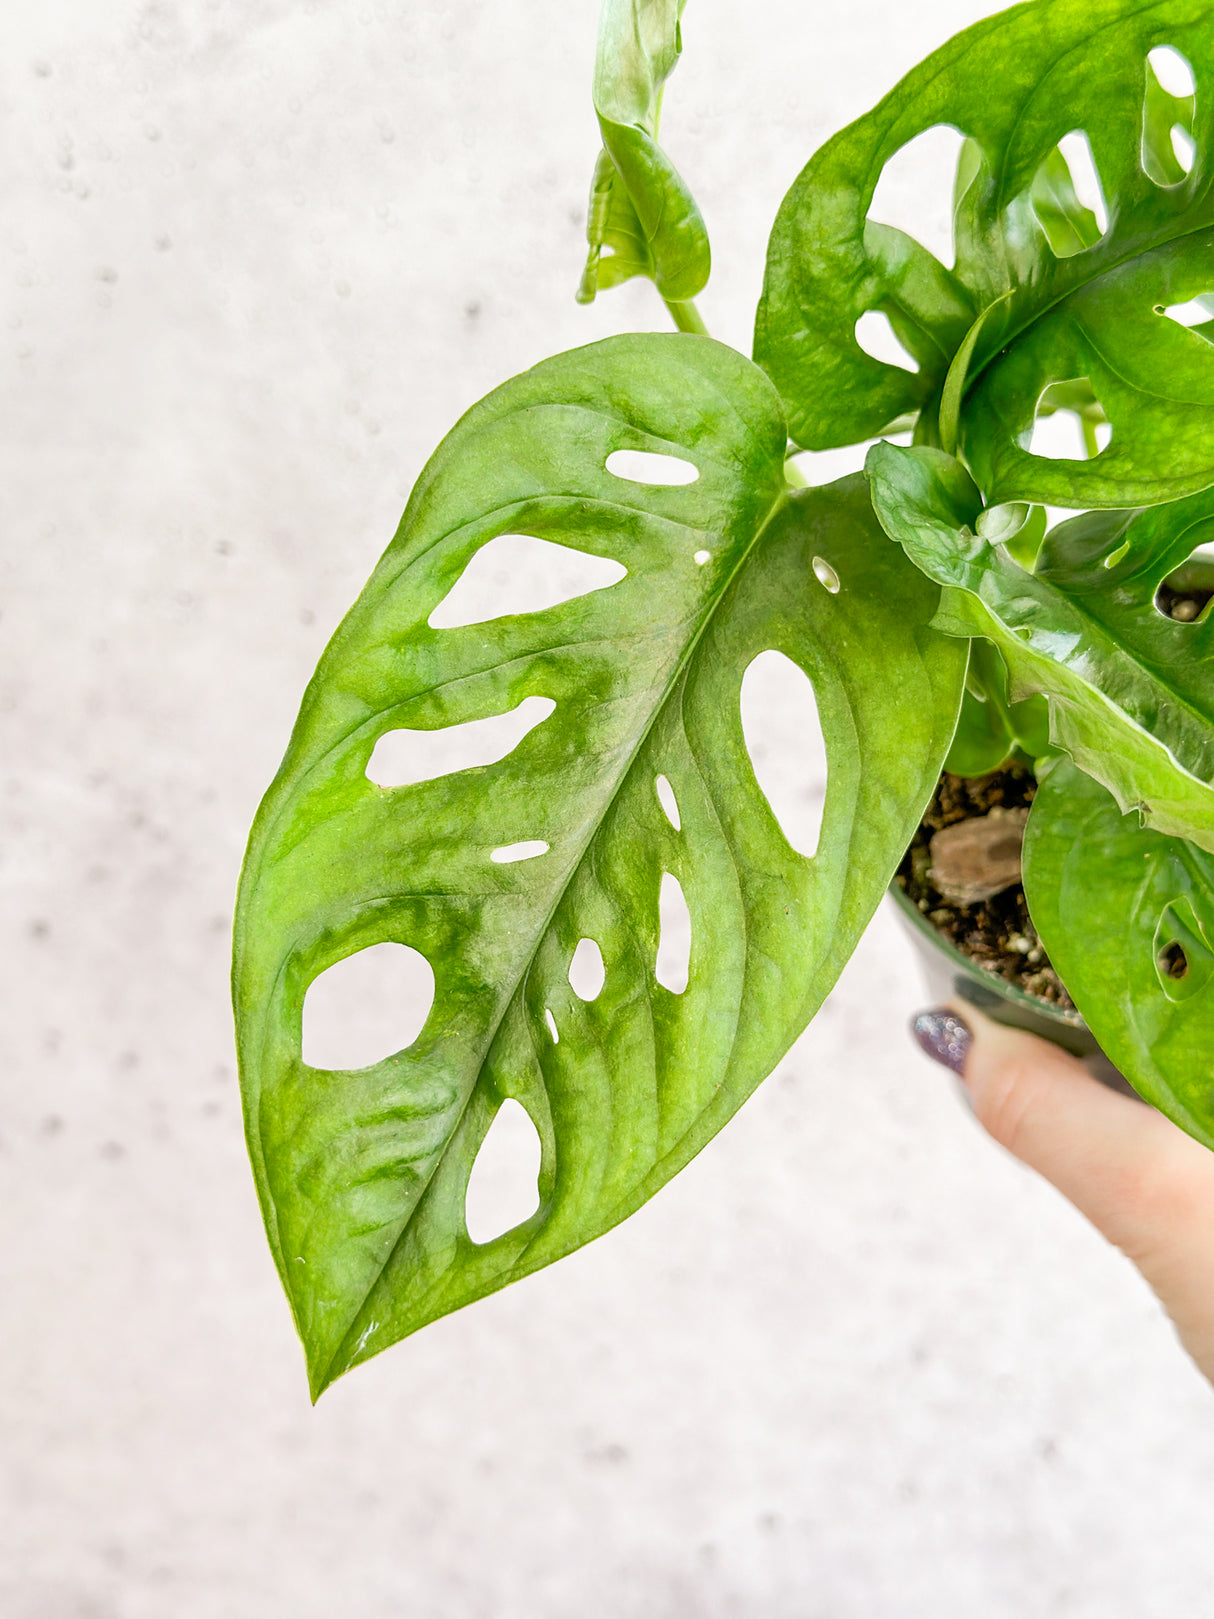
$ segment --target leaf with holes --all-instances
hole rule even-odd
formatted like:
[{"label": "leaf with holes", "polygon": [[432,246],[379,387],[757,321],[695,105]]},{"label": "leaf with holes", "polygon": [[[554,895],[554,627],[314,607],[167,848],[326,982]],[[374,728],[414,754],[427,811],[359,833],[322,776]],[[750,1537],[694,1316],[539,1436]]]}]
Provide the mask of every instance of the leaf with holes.
[{"label": "leaf with holes", "polygon": [[1214,849],[1214,621],[1181,622],[1164,615],[1155,604],[1160,584],[1203,542],[1214,538],[1214,490],[1137,512],[1094,511],[1066,521],[1046,535],[1032,573],[980,533],[982,501],[961,465],[938,450],[881,444],[870,450],[866,464],[878,518],[917,566],[944,587],[935,626],[960,637],[985,636],[998,648],[1007,664],[1014,700],[1041,693],[1050,699],[1050,738],[1112,793],[1123,810],[1137,808],[1154,827]]},{"label": "leaf with holes", "polygon": [[1133,815],[1122,815],[1108,792],[1068,762],[1061,760],[1041,782],[1028,821],[1024,845],[1024,884],[1030,911],[1045,948],[1101,1046],[1142,1095],[1207,1147],[1214,1147],[1214,856],[1188,842],[1143,829]]},{"label": "leaf with holes", "polygon": [[711,253],[702,217],[686,185],[656,140],[662,90],[681,53],[680,17],[686,0],[604,0],[600,23],[593,96],[603,142],[592,182],[587,224],[588,256],[578,293],[579,302],[592,302],[597,291],[642,274],[650,277],[665,298],[678,304],[698,295],[708,279]]},{"label": "leaf with holes", "polygon": [[[313,1390],[426,1322],[568,1253],[636,1210],[713,1136],[784,1052],[828,992],[883,892],[933,787],[956,719],[965,649],[927,628],[939,596],[875,524],[863,478],[792,494],[783,481],[786,422],[767,377],[738,354],[703,338],[675,335],[621,337],[548,361],[491,394],[464,417],[423,472],[396,537],[312,678],[283,766],[255,822],[239,897],[234,980],[248,1137],[270,1239],[306,1347]],[[335,962],[387,940],[423,953],[435,972],[434,1007],[414,1044],[359,1072],[316,1070],[301,1062],[301,1016],[308,987]],[[816,858],[791,849],[756,782],[741,726],[740,691],[747,666],[774,648],[812,678],[831,772]],[[544,609],[443,630],[430,621],[480,551],[502,533],[529,535],[625,567],[623,580]],[[466,1231],[465,1192],[481,1144],[504,1098],[526,1108],[542,1140],[538,1211],[515,1229],[480,1245]],[[385,790],[367,776],[385,734],[467,727],[541,697],[556,705],[507,755],[452,774]],[[607,469],[619,450],[676,458],[696,474],[681,487],[631,481]]]},{"label": "leaf with holes", "polygon": [[[773,227],[754,351],[788,403],[792,437],[806,448],[827,448],[878,435],[909,412],[921,412],[920,440],[963,450],[987,498],[1115,508],[1174,499],[1214,484],[1214,345],[1166,316],[1168,309],[1214,291],[1214,57],[1209,48],[1214,5],[1190,0],[1037,0],[975,25],[916,67],[874,110],[827,143],[796,180]],[[956,181],[954,267],[947,268],[909,235],[867,218],[881,171],[901,148],[942,124],[966,135]],[[1043,395],[1060,385],[1080,390],[1111,429],[1111,441],[1085,457],[1051,459],[1026,449]],[[872,310],[886,314],[919,367],[915,374],[871,358],[857,342],[857,323]],[[1196,97],[1163,90],[1153,64],[1163,51],[1191,65]],[[1079,177],[1091,164],[1099,193],[1081,201]],[[1178,153],[1187,139],[1196,149],[1187,172]]]}]

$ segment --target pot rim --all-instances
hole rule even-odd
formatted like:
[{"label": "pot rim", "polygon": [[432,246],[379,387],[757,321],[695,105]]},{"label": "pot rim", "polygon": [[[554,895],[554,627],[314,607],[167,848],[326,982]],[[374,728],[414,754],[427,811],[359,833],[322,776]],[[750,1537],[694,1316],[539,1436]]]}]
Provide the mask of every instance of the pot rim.
[{"label": "pot rim", "polygon": [[1078,1012],[1069,1012],[1023,990],[998,974],[983,967],[956,947],[920,910],[895,880],[891,879],[888,891],[898,909],[916,931],[949,961],[1008,1002],[1071,1031],[1091,1032]]}]

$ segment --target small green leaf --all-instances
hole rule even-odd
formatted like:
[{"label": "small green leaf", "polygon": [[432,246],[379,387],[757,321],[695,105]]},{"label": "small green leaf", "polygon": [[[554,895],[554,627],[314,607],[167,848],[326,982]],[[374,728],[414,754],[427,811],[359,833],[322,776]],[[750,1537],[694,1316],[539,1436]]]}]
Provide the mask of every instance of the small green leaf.
[{"label": "small green leaf", "polygon": [[705,286],[710,270],[710,251],[705,225],[688,188],[657,141],[662,88],[681,54],[680,17],[686,0],[602,0],[593,94],[603,142],[592,181],[587,224],[588,255],[578,294],[579,302],[592,302],[597,292],[638,275],[649,276],[665,299],[676,304],[692,299]]},{"label": "small green leaf", "polygon": [[983,326],[996,305],[992,304],[983,309],[971,326],[952,359],[943,383],[938,414],[939,446],[949,454],[955,454],[960,424],[960,413],[972,359]]},{"label": "small green leaf", "polygon": [[1007,544],[1024,528],[1030,517],[1030,513],[1040,510],[1021,503],[1009,503],[1001,505],[988,507],[979,513],[976,522],[976,534],[990,544]]},{"label": "small green leaf", "polygon": [[1009,702],[1007,667],[997,648],[979,636],[971,641],[965,694],[954,738],[945,762],[945,769],[959,776],[979,776],[999,768],[1017,751],[1035,762],[1050,753],[1048,705],[1039,695],[1015,703]]},{"label": "small green leaf", "polygon": [[[878,435],[907,410],[921,410],[920,441],[959,445],[989,500],[1117,507],[1174,499],[1214,484],[1214,344],[1166,317],[1165,309],[1214,292],[1214,164],[1209,161],[1214,100],[1213,5],[1191,0],[1035,0],[977,24],[934,53],[872,111],[825,145],[801,173],[781,207],[770,243],[754,351],[789,405],[791,437],[806,448],[822,449]],[[943,124],[964,133],[954,210],[955,267],[950,271],[910,237],[866,218],[884,164],[914,137]],[[1027,449],[1042,396],[1057,383],[1081,387],[1113,434],[1099,454],[1055,461]],[[871,309],[885,312],[920,366],[914,375],[869,357],[856,340],[856,322]],[[1110,220],[1106,231],[1080,200],[1061,146],[1073,132],[1087,137]],[[1163,42],[1187,56],[1197,79],[1197,110],[1160,90],[1145,59]],[[1152,171],[1151,155],[1178,122],[1192,131],[1198,152],[1189,174],[1169,155],[1165,181]]]},{"label": "small green leaf", "polygon": [[[396,537],[313,677],[284,762],[255,822],[239,896],[234,980],[248,1137],[269,1235],[306,1349],[314,1391],[422,1324],[563,1256],[633,1212],[709,1140],[774,1065],[821,1003],[876,907],[935,784],[959,705],[965,649],[927,627],[939,596],[876,525],[862,477],[790,495],[783,476],[786,424],[767,377],[734,352],[701,337],[621,337],[549,360],[494,392],[464,417],[423,472]],[[301,1061],[301,1013],[307,986],[333,962],[386,940],[419,950],[434,968],[435,1004],[414,1045],[358,1072],[317,1071]],[[751,661],[773,648],[811,677],[830,768],[816,856],[794,853],[755,781],[740,722],[740,684]],[[481,548],[515,532],[623,564],[624,579],[556,607],[447,630],[427,622]],[[398,727],[432,730],[511,711],[537,695],[556,708],[498,763],[387,791],[365,773],[377,740]],[[540,1210],[522,1225],[481,1246],[466,1234],[464,1192],[480,1145],[504,1097],[524,1105],[541,1135]],[[680,883],[692,916],[689,981],[681,994],[655,981],[660,892],[668,875]],[[628,482],[605,467],[619,449],[678,457],[698,475],[677,488]],[[589,1003],[573,992],[568,972],[582,938],[602,953],[603,988]],[[491,853],[524,844],[549,846],[535,859],[495,865]]]},{"label": "small green leaf", "polygon": [[958,636],[984,635],[998,647],[1008,667],[1014,701],[1040,692],[1050,699],[1050,739],[1112,792],[1122,809],[1138,808],[1153,826],[1214,850],[1214,619],[1182,624],[1164,615],[1154,604],[1159,585],[1197,546],[1214,535],[1214,490],[1140,512],[1092,512],[1069,520],[1048,533],[1032,572],[973,532],[979,517],[978,493],[960,465],[935,449],[882,444],[871,449],[866,466],[878,518],[918,567],[944,587],[936,626]]},{"label": "small green leaf", "polygon": [[1214,1146],[1214,857],[1191,843],[1142,828],[1134,814],[1122,815],[1112,797],[1085,773],[1063,759],[1041,781],[1027,824],[1023,855],[1025,891],[1033,921],[1051,959],[1100,1045],[1142,1095],[1206,1147]]}]

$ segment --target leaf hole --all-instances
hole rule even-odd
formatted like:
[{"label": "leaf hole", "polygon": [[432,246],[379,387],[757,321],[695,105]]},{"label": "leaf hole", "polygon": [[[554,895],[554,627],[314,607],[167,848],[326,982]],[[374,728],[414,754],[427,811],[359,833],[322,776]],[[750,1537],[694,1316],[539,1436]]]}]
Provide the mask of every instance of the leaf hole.
[{"label": "leaf hole", "polygon": [[399,728],[386,732],[377,740],[366,768],[366,776],[379,787],[388,788],[407,786],[499,762],[513,752],[527,735],[551,715],[556,705],[552,698],[531,695],[505,713],[432,730]]},{"label": "leaf hole", "polygon": [[677,878],[667,872],[662,875],[659,896],[659,939],[655,967],[655,977],[658,984],[675,994],[683,994],[688,984],[691,946],[691,917],[682,888]]},{"label": "leaf hole", "polygon": [[1182,946],[1176,941],[1171,941],[1159,955],[1159,966],[1162,974],[1172,980],[1183,980],[1189,972],[1188,960]]},{"label": "leaf hole", "polygon": [[491,851],[490,860],[498,864],[509,864],[533,859],[548,853],[550,845],[545,840],[525,840],[510,845],[498,847]]},{"label": "leaf hole", "polygon": [[1206,341],[1214,341],[1214,292],[1207,292],[1182,303],[1167,306],[1155,305],[1156,312],[1188,330],[1194,331]]},{"label": "leaf hole", "polygon": [[1199,595],[1184,593],[1173,593],[1166,601],[1162,599],[1163,587],[1156,599],[1156,604],[1164,615],[1175,621],[1189,623],[1195,622],[1202,618],[1212,594],[1206,591]]},{"label": "leaf hole", "polygon": [[575,949],[568,971],[568,980],[575,994],[584,1002],[592,1002],[598,997],[605,983],[605,966],[600,948],[596,941],[584,936]]},{"label": "leaf hole", "polygon": [[1204,930],[1198,920],[1190,896],[1182,896],[1165,907],[1155,934],[1154,947],[1157,978],[1168,1000],[1179,1003],[1206,991],[1210,982],[1214,959]]},{"label": "leaf hole", "polygon": [[1087,376],[1049,384],[1039,398],[1027,448],[1032,455],[1051,460],[1083,460],[1104,452],[1111,441],[1112,430]]},{"label": "leaf hole", "polygon": [[427,623],[433,629],[451,629],[489,622],[499,618],[541,612],[614,585],[626,576],[627,570],[620,562],[532,536],[509,534],[491,539],[472,556],[456,583],[429,616]]},{"label": "leaf hole", "polygon": [[1195,78],[1191,64],[1181,52],[1169,45],[1153,47],[1148,54],[1147,60],[1160,86],[1168,95],[1178,99],[1193,98],[1196,92]]},{"label": "leaf hole", "polygon": [[1214,560],[1198,551],[1162,581],[1155,594],[1154,605],[1162,615],[1176,622],[1189,623],[1206,622],[1210,616],[1210,605],[1214,597]]},{"label": "leaf hole", "polygon": [[681,831],[681,818],[676,797],[669,781],[665,775],[658,775],[655,781],[655,791],[663,812],[675,831]]},{"label": "leaf hole", "polygon": [[612,452],[606,458],[605,466],[607,471],[620,479],[645,485],[680,486],[695,482],[699,476],[698,468],[688,460],[673,455],[646,451],[620,449]]},{"label": "leaf hole", "polygon": [[789,846],[798,853],[811,859],[818,850],[828,779],[828,762],[813,684],[803,669],[783,653],[773,649],[760,653],[750,664],[743,675],[740,700],[743,735],[755,778]]},{"label": "leaf hole", "polygon": [[881,362],[915,373],[919,372],[919,364],[898,337],[887,315],[880,310],[869,310],[856,321],[855,334],[858,345],[869,356]]},{"label": "leaf hole", "polygon": [[1149,51],[1145,67],[1145,83],[1142,116],[1141,162],[1146,175],[1156,185],[1166,187],[1181,184],[1192,171],[1195,158],[1194,136],[1196,103],[1196,85],[1191,63],[1172,46],[1158,46]]},{"label": "leaf hole", "polygon": [[1130,540],[1126,539],[1103,559],[1103,568],[1110,569],[1115,567],[1123,560],[1130,548]]},{"label": "leaf hole", "polygon": [[1034,212],[1052,251],[1057,257],[1065,258],[1090,248],[1104,236],[1108,228],[1108,213],[1103,191],[1087,134],[1075,129],[1068,133],[1042,162],[1032,182],[1030,196]]},{"label": "leaf hole", "polygon": [[1032,455],[1050,460],[1083,458],[1084,446],[1081,425],[1077,417],[1069,412],[1042,409],[1039,405],[1034,421],[1028,449]]},{"label": "leaf hole", "polygon": [[559,1033],[555,1018],[550,1008],[545,1008],[544,1015],[546,1025],[553,1044],[555,1045],[559,1044]]},{"label": "leaf hole", "polygon": [[428,960],[419,951],[399,943],[385,942],[366,947],[328,967],[309,984],[303,1006],[301,1055],[305,1064],[316,1069],[349,1071],[368,1067],[411,1046],[421,1033],[434,1001],[434,974]]},{"label": "leaf hole", "polygon": [[696,565],[702,566],[708,563],[711,559],[711,552],[702,549],[695,551],[693,559]]},{"label": "leaf hole", "polygon": [[838,594],[840,587],[840,580],[836,571],[829,562],[819,556],[814,556],[812,560],[812,571],[819,582],[830,594]]},{"label": "leaf hole", "polygon": [[891,225],[918,241],[945,266],[954,266],[953,207],[954,180],[965,136],[953,126],[937,125],[914,137],[887,160],[880,175],[869,206],[868,218],[876,223]]},{"label": "leaf hole", "polygon": [[1059,143],[1059,150],[1069,170],[1076,195],[1080,204],[1093,215],[1101,237],[1107,232],[1109,220],[1104,193],[1088,136],[1084,131],[1076,130],[1065,135]]},{"label": "leaf hole", "polygon": [[1177,123],[1171,127],[1170,138],[1174,156],[1179,167],[1186,176],[1191,173],[1196,155],[1196,145],[1192,134],[1183,124]]},{"label": "leaf hole", "polygon": [[485,1245],[531,1218],[539,1207],[538,1179],[542,1155],[539,1133],[525,1108],[513,1098],[501,1103],[474,1161],[465,1195],[465,1225],[470,1240],[476,1245]]}]

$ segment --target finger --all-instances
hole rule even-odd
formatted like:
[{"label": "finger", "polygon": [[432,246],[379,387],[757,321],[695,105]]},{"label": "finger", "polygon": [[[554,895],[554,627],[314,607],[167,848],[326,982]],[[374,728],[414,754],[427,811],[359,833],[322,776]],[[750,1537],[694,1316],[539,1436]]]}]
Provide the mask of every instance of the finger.
[{"label": "finger", "polygon": [[1152,1108],[1100,1085],[1078,1061],[1047,1041],[993,1024],[967,1007],[964,1016],[945,1008],[916,1020],[916,1038],[930,1052],[932,1038],[948,1055],[932,1052],[961,1075],[980,1123],[1002,1145],[1049,1180],[1140,1268],[1174,1319],[1186,1346],[1209,1376],[1214,1372],[1214,1155]]}]

